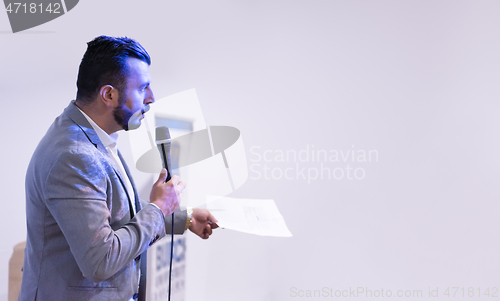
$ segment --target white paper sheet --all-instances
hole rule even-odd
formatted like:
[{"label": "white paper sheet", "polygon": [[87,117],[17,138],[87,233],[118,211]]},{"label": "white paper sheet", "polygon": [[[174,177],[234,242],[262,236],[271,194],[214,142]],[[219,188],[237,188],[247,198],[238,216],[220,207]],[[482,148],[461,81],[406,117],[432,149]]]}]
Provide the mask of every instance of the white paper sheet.
[{"label": "white paper sheet", "polygon": [[206,208],[218,219],[218,224],[221,228],[233,230],[246,233],[264,236],[287,237],[291,237],[292,235],[287,226],[273,199],[245,199],[222,197],[207,197],[207,201]]}]

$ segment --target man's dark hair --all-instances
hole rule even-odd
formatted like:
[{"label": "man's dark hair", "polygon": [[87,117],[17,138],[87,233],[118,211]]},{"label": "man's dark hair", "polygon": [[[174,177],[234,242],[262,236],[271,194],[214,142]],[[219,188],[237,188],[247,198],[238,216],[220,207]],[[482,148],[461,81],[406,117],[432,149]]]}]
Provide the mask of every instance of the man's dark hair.
[{"label": "man's dark hair", "polygon": [[129,57],[140,59],[150,65],[151,61],[149,54],[139,43],[132,39],[125,37],[117,37],[100,36],[87,43],[88,47],[81,61],[77,81],[77,100],[85,102],[91,102],[98,92],[101,87],[105,85],[111,85],[119,90],[120,92],[125,91],[128,72],[126,62]]}]

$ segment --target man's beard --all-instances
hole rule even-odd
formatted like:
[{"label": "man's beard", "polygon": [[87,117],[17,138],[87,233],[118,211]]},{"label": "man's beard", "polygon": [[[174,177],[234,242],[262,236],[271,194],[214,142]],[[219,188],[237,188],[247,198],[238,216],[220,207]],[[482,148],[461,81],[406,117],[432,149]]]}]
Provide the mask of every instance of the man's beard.
[{"label": "man's beard", "polygon": [[113,113],[115,120],[125,131],[129,131],[129,124],[128,124],[130,119],[134,113],[126,106],[124,101],[123,103],[119,101],[120,105],[114,109]]},{"label": "man's beard", "polygon": [[125,104],[125,102],[121,103],[120,101],[120,105],[114,109],[113,114],[116,122],[126,131],[131,130],[135,130],[141,126],[141,120],[143,119],[143,115],[149,110],[149,104],[144,105],[141,109],[136,111],[137,112],[132,112]]}]

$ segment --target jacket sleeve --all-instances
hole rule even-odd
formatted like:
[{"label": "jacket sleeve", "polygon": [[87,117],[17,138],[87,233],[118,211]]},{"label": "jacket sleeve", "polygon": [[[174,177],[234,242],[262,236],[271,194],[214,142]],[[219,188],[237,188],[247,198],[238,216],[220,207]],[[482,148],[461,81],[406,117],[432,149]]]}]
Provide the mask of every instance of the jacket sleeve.
[{"label": "jacket sleeve", "polygon": [[[183,234],[185,230],[185,228],[187,221],[187,212],[186,210],[182,210],[178,208],[178,209],[175,210],[173,215],[174,217],[173,222],[174,220],[174,229],[173,233],[176,234]],[[165,229],[167,234],[171,234],[172,232],[172,213],[171,215],[165,216]]]},{"label": "jacket sleeve", "polygon": [[[185,208],[179,207],[177,208],[176,208],[173,215],[174,217],[174,234],[182,234],[185,232],[185,228],[187,221],[187,211]],[[172,214],[170,215],[164,216],[165,227],[165,231],[167,235],[172,233]],[[143,208],[149,205],[149,203],[142,201],[141,200],[141,204]],[[161,210],[156,206],[154,206],[162,215]]]}]

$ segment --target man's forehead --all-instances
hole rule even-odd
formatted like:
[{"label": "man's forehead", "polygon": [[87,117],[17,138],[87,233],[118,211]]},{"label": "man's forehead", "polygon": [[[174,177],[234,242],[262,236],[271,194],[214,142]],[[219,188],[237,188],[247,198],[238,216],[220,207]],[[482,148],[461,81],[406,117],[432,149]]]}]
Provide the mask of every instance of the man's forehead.
[{"label": "man's forehead", "polygon": [[149,67],[148,63],[136,58],[127,58],[126,62],[127,66],[127,70],[128,76],[129,78],[138,77],[142,78],[142,80],[150,80],[150,76]]}]

